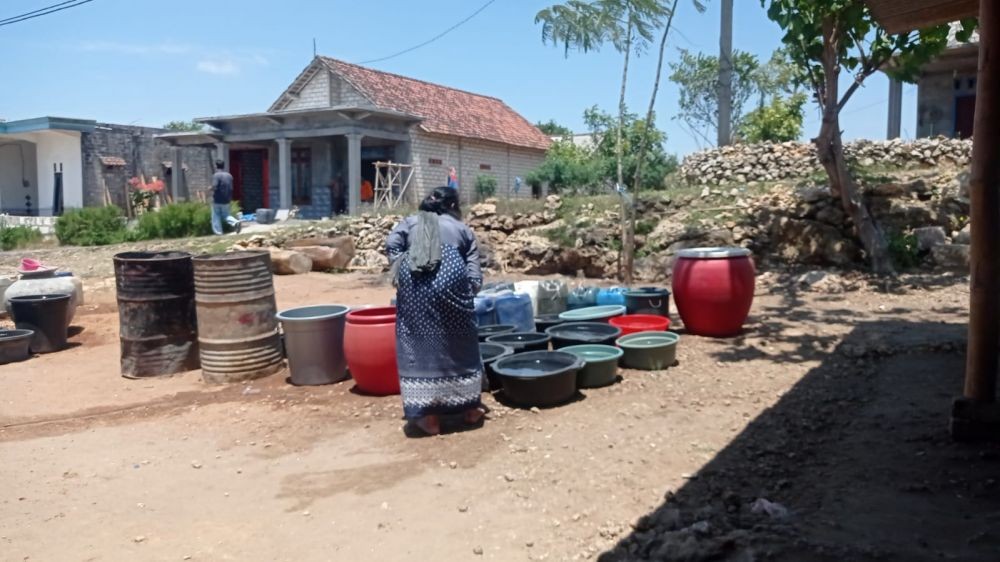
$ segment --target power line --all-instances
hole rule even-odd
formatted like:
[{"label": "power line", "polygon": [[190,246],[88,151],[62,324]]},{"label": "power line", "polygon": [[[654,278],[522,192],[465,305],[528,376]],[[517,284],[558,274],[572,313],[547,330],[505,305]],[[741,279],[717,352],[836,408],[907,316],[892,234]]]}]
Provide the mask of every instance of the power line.
[{"label": "power line", "polygon": [[15,16],[0,20],[0,27],[17,23],[36,18],[79,6],[94,1],[92,0],[70,0],[64,2]]},{"label": "power line", "polygon": [[78,0],[67,0],[62,2],[42,8],[29,12],[24,13],[19,15],[6,18],[0,19],[0,23],[6,22],[10,20],[17,19],[22,17],[51,9],[57,7],[76,2]]},{"label": "power line", "polygon": [[419,44],[396,53],[380,58],[363,61],[357,64],[366,64],[384,61],[405,54],[434,42],[472,19],[497,0],[489,0],[483,5],[470,15],[432,38]]}]

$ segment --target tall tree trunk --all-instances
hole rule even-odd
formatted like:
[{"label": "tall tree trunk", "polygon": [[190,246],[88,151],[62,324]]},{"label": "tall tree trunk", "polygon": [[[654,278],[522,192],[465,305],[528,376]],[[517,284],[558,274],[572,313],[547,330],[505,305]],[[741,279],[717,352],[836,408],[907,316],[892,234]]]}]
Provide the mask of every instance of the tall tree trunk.
[{"label": "tall tree trunk", "polygon": [[[616,177],[617,183],[615,188],[624,189],[623,152],[623,131],[625,119],[626,105],[625,99],[627,80],[632,42],[632,14],[630,10],[627,16],[627,30],[624,48],[624,60],[620,92],[618,124],[616,134],[616,160],[617,172]],[[630,283],[631,277],[628,268],[624,267],[626,259],[626,253],[624,249],[628,243],[628,226],[631,207],[623,194],[621,200],[621,211],[623,248],[619,253],[619,276],[623,275],[622,270],[624,270],[624,277],[626,284]]]},{"label": "tall tree trunk", "polygon": [[838,31],[837,22],[829,18],[823,21],[824,51],[822,59],[824,74],[824,91],[820,93],[823,115],[820,133],[814,141],[818,157],[829,179],[831,194],[839,198],[846,214],[852,218],[859,239],[866,253],[874,273],[881,275],[892,275],[894,271],[885,237],[864,203],[858,191],[858,187],[850,173],[845,158],[839,121],[840,104],[839,95]]},{"label": "tall tree trunk", "polygon": [[[645,125],[636,156],[636,168],[633,181],[633,206],[638,205],[640,200],[640,192],[643,163],[649,147],[649,134],[654,114],[655,103],[661,78],[662,67],[666,43],[679,0],[674,0],[660,41],[656,71],[653,88],[646,116]],[[635,232],[637,213],[633,207],[624,241],[625,263],[625,283],[631,285],[634,273]]]},{"label": "tall tree trunk", "polygon": [[843,148],[838,114],[834,111],[832,115],[824,115],[820,134],[815,140],[819,159],[827,174],[830,184],[831,192],[835,197],[839,196],[843,209],[853,220],[858,237],[867,253],[873,272],[879,275],[892,275],[894,270],[884,235],[862,200],[855,182],[846,164]]}]

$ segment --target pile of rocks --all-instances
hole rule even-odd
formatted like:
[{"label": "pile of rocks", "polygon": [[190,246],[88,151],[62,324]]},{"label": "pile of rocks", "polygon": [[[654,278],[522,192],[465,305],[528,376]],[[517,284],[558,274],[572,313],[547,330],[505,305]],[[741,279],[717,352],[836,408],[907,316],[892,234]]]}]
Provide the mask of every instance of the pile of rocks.
[{"label": "pile of rocks", "polygon": [[[740,144],[694,153],[685,158],[679,169],[681,176],[690,183],[706,185],[760,181],[778,181],[784,179],[807,177],[821,170],[814,145],[805,143],[787,142],[780,143]],[[966,166],[971,158],[971,141],[941,137],[905,141],[898,139],[887,141],[857,140],[845,144],[845,153],[848,159],[864,167],[881,166],[892,168],[915,167],[930,167],[945,165]]]}]

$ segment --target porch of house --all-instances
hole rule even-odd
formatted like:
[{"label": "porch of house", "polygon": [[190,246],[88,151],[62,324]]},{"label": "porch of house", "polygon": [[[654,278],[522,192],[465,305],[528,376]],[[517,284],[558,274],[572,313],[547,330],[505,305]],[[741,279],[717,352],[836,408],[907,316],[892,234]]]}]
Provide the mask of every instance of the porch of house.
[{"label": "porch of house", "polygon": [[[409,163],[411,159],[410,127],[419,121],[416,117],[400,113],[358,108],[333,108],[208,118],[198,120],[213,127],[212,133],[165,134],[157,137],[177,147],[198,144],[215,144],[217,159],[223,160],[234,179],[234,199],[239,201],[245,213],[261,208],[285,209],[298,208],[298,217],[310,219],[328,217],[339,212],[358,214],[370,206],[372,199],[368,186],[375,186],[375,161]],[[337,202],[331,185],[336,180],[342,187],[343,198]]]},{"label": "porch of house", "polygon": [[83,207],[83,187],[81,141],[81,133],[94,130],[94,121],[51,117],[38,118],[0,123],[0,213],[17,216],[51,216],[61,214],[62,208]]}]

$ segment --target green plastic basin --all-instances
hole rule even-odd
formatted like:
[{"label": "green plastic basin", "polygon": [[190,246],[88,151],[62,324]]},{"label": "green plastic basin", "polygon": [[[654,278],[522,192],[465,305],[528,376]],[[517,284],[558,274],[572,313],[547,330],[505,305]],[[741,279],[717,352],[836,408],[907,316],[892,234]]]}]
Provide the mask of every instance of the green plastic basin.
[{"label": "green plastic basin", "polygon": [[607,322],[609,318],[624,315],[626,312],[626,307],[622,305],[602,305],[570,310],[559,314],[559,318],[565,322],[584,322],[588,321],[601,322]]},{"label": "green plastic basin", "polygon": [[619,338],[616,343],[623,350],[622,365],[628,368],[642,370],[661,370],[673,366],[676,362],[676,350],[680,337],[677,333],[669,332],[639,332]]},{"label": "green plastic basin", "polygon": [[592,344],[594,345],[579,345],[562,348],[560,351],[571,353],[584,360],[585,366],[577,372],[577,386],[581,388],[595,388],[610,385],[617,381],[618,363],[623,354],[621,349],[613,346]]}]

